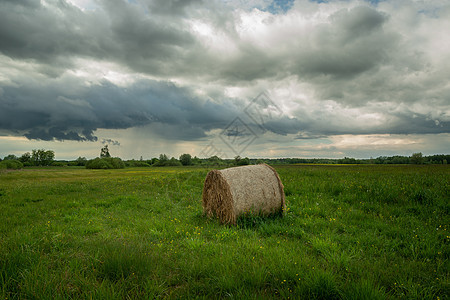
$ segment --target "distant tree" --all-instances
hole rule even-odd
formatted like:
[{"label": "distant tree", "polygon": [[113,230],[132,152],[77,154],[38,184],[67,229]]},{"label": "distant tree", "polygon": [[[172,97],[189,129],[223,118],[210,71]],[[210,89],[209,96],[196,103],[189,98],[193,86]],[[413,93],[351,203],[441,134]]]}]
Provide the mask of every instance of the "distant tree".
[{"label": "distant tree", "polygon": [[102,148],[101,149],[100,158],[104,158],[111,157],[111,156],[109,152],[108,145],[106,145]]},{"label": "distant tree", "polygon": [[87,161],[86,157],[78,157],[75,162],[76,162],[76,165],[79,166],[85,166],[87,162]]},{"label": "distant tree", "polygon": [[197,165],[201,164],[201,162],[200,158],[199,158],[196,156],[195,155],[192,159],[192,163],[193,165]]},{"label": "distant tree", "polygon": [[217,156],[216,155],[209,158],[208,159],[208,163],[212,165],[218,165],[220,164],[222,160]]},{"label": "distant tree", "polygon": [[395,156],[391,157],[391,160],[390,160],[392,164],[408,164],[409,162],[409,158],[404,156]]},{"label": "distant tree", "polygon": [[239,166],[248,165],[250,164],[250,161],[248,157],[244,157],[246,158],[242,158],[238,161],[237,165]]},{"label": "distant tree", "polygon": [[173,157],[172,158],[164,163],[165,166],[179,166],[181,165],[180,161]]},{"label": "distant tree", "polygon": [[31,162],[31,154],[28,152],[24,153],[19,159],[19,161],[20,161],[25,164],[30,164]]},{"label": "distant tree", "polygon": [[192,165],[192,158],[190,154],[182,154],[179,159],[179,161],[180,161],[182,165],[186,166],[188,165]]},{"label": "distant tree", "polygon": [[[152,159],[152,165],[155,166],[165,166],[174,165],[172,164],[180,165],[180,163],[179,161],[174,158],[173,157],[170,161],[166,154],[160,154],[159,159],[156,158]],[[176,160],[176,163],[172,161],[175,160]]]},{"label": "distant tree", "polygon": [[423,164],[423,156],[421,152],[417,153],[413,153],[410,159],[410,162],[413,164]]},{"label": "distant tree", "polygon": [[449,162],[447,161],[450,159],[450,155],[439,154],[437,155],[433,155],[426,157],[427,161],[434,164],[444,164],[444,160],[445,161]]},{"label": "distant tree", "polygon": [[54,151],[50,150],[40,149],[33,149],[32,151],[31,158],[31,163],[37,166],[47,166],[51,165],[54,160],[55,155]]},{"label": "distant tree", "polygon": [[168,156],[165,154],[160,154],[159,159],[159,163],[162,164],[163,164],[169,160]]},{"label": "distant tree", "polygon": [[120,158],[116,157],[108,157],[98,158],[97,156],[97,158],[87,161],[86,166],[84,166],[88,169],[120,169],[125,167],[125,164]]},{"label": "distant tree", "polygon": [[3,160],[18,160],[18,157],[17,156],[13,154],[8,154],[10,155],[5,156]]},{"label": "distant tree", "polygon": [[360,162],[354,158],[344,157],[343,159],[339,159],[338,162],[340,164],[357,164]]},{"label": "distant tree", "polygon": [[374,163],[377,164],[384,164],[387,158],[386,156],[380,156],[376,158]]}]

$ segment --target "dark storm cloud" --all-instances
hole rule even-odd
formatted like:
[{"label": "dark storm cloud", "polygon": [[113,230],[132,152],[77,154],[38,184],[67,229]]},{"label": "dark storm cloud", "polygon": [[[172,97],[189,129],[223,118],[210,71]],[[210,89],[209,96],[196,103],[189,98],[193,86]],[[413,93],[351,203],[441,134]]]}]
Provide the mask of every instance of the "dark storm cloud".
[{"label": "dark storm cloud", "polygon": [[375,123],[370,120],[364,121],[358,121],[355,116],[348,116],[337,114],[326,114],[322,112],[320,116],[314,114],[306,116],[300,121],[297,119],[290,120],[291,124],[294,121],[298,123],[297,128],[299,133],[295,139],[309,139],[322,138],[333,135],[352,134],[358,135],[359,134],[433,134],[446,133],[450,132],[450,121],[439,121],[428,114],[422,114],[408,111],[398,112],[391,112],[387,110],[385,111],[379,111],[385,118],[384,122],[379,122]]},{"label": "dark storm cloud", "polygon": [[[214,3],[206,4],[199,0],[181,1],[149,1],[129,2],[122,0],[97,0],[98,8],[92,11],[83,11],[67,2],[63,1],[50,1],[45,6],[39,2],[0,2],[0,52],[14,59],[31,59],[42,64],[41,72],[50,76],[57,76],[66,69],[74,68],[74,58],[88,58],[104,61],[112,61],[132,70],[157,76],[198,76],[215,80],[223,80],[237,82],[274,76],[278,73],[276,58],[246,42],[241,43],[236,32],[232,14],[225,6]],[[228,36],[240,49],[240,54],[235,57],[220,57],[210,52],[207,46],[201,44],[190,30],[190,20],[204,19],[212,26],[213,34]]]},{"label": "dark storm cloud", "polygon": [[423,114],[405,111],[400,113],[395,113],[392,115],[396,118],[389,124],[391,128],[390,128],[389,132],[395,134],[412,134],[416,133],[418,134],[441,133],[446,133],[450,132],[450,121],[440,121],[436,118],[432,118],[429,114]]},{"label": "dark storm cloud", "polygon": [[45,5],[36,1],[14,1],[0,2],[0,52],[15,59],[31,59],[46,64],[51,64],[53,69],[57,67],[64,69],[72,66],[74,58],[80,57],[84,58],[89,57],[101,60],[107,60],[122,63],[137,70],[158,73],[166,73],[173,70],[163,64],[170,61],[175,64],[177,59],[184,58],[183,49],[189,49],[195,39],[185,30],[180,22],[163,22],[157,18],[153,11],[146,13],[141,7],[118,0],[112,1],[100,1],[102,9],[94,12],[83,12],[76,7],[64,1],[52,1]]},{"label": "dark storm cloud", "polygon": [[383,63],[386,58],[387,52],[394,44],[396,37],[383,31],[383,25],[388,19],[385,15],[369,7],[357,7],[350,10],[346,9],[340,10],[329,17],[330,23],[321,25],[314,28],[310,35],[310,40],[300,41],[300,48],[299,53],[294,64],[297,68],[292,71],[303,77],[325,75],[342,78],[350,78],[367,71]]},{"label": "dark storm cloud", "polygon": [[[3,87],[3,92],[0,103],[0,129],[19,132],[23,132],[28,139],[54,140],[96,140],[93,131],[99,128],[108,129],[123,129],[153,124],[154,128],[167,138],[194,140],[205,136],[205,131],[223,127],[234,117],[239,113],[239,107],[228,98],[216,103],[210,100],[199,99],[188,89],[178,87],[171,83],[146,80],[125,88],[118,87],[108,82],[91,87],[77,86],[76,98],[62,90],[60,86],[53,84],[37,86]],[[162,129],[157,126],[170,126]]]},{"label": "dark storm cloud", "polygon": [[[387,16],[369,7],[357,7],[351,10],[343,9],[330,16],[330,23],[318,26],[306,37],[285,37],[289,40],[297,40],[298,47],[285,55],[273,55],[274,48],[262,48],[239,38],[232,15],[222,4],[202,9],[202,1],[147,1],[141,4],[119,0],[98,0],[99,9],[85,12],[64,1],[52,1],[45,5],[30,1],[9,1],[0,3],[0,52],[14,58],[35,60],[51,66],[49,73],[59,66],[63,69],[71,67],[74,58],[83,57],[116,62],[136,71],[154,75],[175,76],[198,76],[235,83],[273,77],[282,74],[294,73],[306,79],[310,76],[325,75],[351,77],[376,67],[386,58],[386,52],[395,41],[395,37],[383,31],[383,24],[388,20]],[[213,34],[227,36],[239,50],[237,55],[219,57],[210,51],[207,46],[201,44],[189,29],[189,19],[205,19],[212,26]]]},{"label": "dark storm cloud", "polygon": [[305,128],[306,123],[305,125],[303,122],[296,118],[290,118],[285,116],[281,116],[281,117],[274,120],[269,121],[264,124],[264,128],[274,133],[282,135],[292,134],[296,134],[297,133],[304,128]]},{"label": "dark storm cloud", "polygon": [[95,22],[77,9],[63,1],[52,3],[54,4],[53,11],[48,7],[43,5],[40,1],[8,1],[0,3],[0,51],[4,54],[14,58],[31,59],[50,63],[54,59],[60,56],[66,56],[75,54],[80,55],[87,55],[95,51],[96,45],[86,35],[90,26],[94,30],[99,27],[103,27],[100,22]]},{"label": "dark storm cloud", "polygon": [[83,129],[81,135],[76,132],[71,130],[67,130],[67,127],[51,127],[47,129],[43,129],[33,128],[28,132],[23,135],[29,139],[36,139],[48,141],[57,140],[66,140],[85,141],[87,140],[96,142],[97,138],[91,134],[93,134],[92,130],[88,129]]}]

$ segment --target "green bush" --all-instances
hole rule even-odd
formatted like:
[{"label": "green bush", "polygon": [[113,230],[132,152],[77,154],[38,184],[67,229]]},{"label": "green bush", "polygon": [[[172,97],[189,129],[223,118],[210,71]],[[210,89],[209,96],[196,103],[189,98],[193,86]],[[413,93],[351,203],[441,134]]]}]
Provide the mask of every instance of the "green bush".
[{"label": "green bush", "polygon": [[23,168],[23,164],[20,161],[16,160],[5,160],[1,162],[0,163],[0,169],[21,169]]},{"label": "green bush", "polygon": [[248,157],[246,157],[241,159],[237,162],[238,167],[239,166],[249,165],[250,163],[250,161]]},{"label": "green bush", "polygon": [[92,160],[89,160],[86,164],[86,168],[89,169],[120,169],[125,167],[125,164],[120,158],[116,157],[110,158],[112,157],[105,157],[101,158],[96,158]]},{"label": "green bush", "polygon": [[161,159],[153,164],[153,166],[180,166],[182,165],[181,162],[173,157],[172,158],[167,160]]},{"label": "green bush", "polygon": [[165,162],[165,166],[180,166],[182,165],[181,162],[176,159],[172,157],[171,159]]},{"label": "green bush", "polygon": [[78,158],[73,163],[77,166],[85,166],[87,162],[87,159],[84,157],[80,157]]},{"label": "green bush", "polygon": [[182,165],[187,166],[185,165],[190,165],[194,164],[192,162],[192,158],[190,154],[182,154],[179,159],[179,161],[180,161]]},{"label": "green bush", "polygon": [[127,167],[150,167],[150,166],[146,161],[142,161],[130,160],[131,161],[126,161],[125,163]]}]

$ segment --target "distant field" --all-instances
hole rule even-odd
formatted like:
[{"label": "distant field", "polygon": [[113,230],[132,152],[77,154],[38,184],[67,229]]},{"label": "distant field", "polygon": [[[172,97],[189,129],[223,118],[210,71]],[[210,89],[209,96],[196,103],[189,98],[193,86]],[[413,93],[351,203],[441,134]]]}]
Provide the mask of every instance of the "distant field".
[{"label": "distant field", "polygon": [[285,187],[287,210],[283,218],[262,219],[257,217],[240,219],[237,227],[228,227],[203,217],[201,203],[203,180],[209,170],[195,167],[133,168],[117,170],[88,170],[80,168],[44,168],[0,173],[0,299],[103,298],[240,298],[365,299],[448,299],[450,295],[449,273],[450,239],[450,167],[446,165],[415,166],[409,165],[319,165],[276,166]]}]

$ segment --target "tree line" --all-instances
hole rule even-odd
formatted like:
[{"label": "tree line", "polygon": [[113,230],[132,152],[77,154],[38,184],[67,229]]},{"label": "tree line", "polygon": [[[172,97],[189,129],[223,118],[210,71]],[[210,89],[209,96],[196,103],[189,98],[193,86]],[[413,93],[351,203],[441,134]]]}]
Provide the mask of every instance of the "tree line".
[{"label": "tree line", "polygon": [[450,155],[444,154],[425,156],[420,152],[414,153],[410,156],[380,156],[376,158],[364,159],[358,159],[346,157],[340,159],[308,158],[287,158],[265,159],[253,159],[237,156],[232,159],[223,159],[217,156],[213,156],[208,158],[199,158],[187,153],[182,154],[177,158],[173,157],[169,158],[166,154],[161,154],[157,157],[144,160],[142,157],[138,160],[123,160],[118,157],[112,157],[109,151],[108,144],[100,149],[100,156],[90,160],[81,156],[72,161],[55,161],[55,154],[53,150],[37,149],[25,153],[19,157],[12,154],[5,156],[2,160],[0,157],[0,169],[20,169],[24,167],[39,166],[78,166],[93,169],[107,169],[131,167],[149,167],[178,166],[213,166],[217,167],[240,166],[252,164],[266,163],[273,165],[298,164],[447,164],[450,160]]},{"label": "tree line", "polygon": [[155,157],[145,161],[142,157],[138,160],[129,160],[123,161],[117,157],[111,157],[107,144],[101,150],[100,157],[91,160],[87,160],[81,157],[77,159],[77,165],[85,164],[86,168],[95,169],[108,169],[113,168],[136,167],[147,167],[154,166],[152,167],[175,166],[196,166],[200,165],[209,166],[230,166],[235,165],[237,166],[248,165],[252,162],[248,157],[242,158],[238,156],[231,160],[229,159],[222,159],[216,156],[213,156],[209,158],[199,158],[186,153],[182,154],[178,159],[174,157],[169,158],[166,154],[160,154],[159,157]]},{"label": "tree line", "polygon": [[380,156],[376,158],[361,159],[357,159],[349,157],[339,158],[341,159],[317,158],[288,158],[268,159],[264,160],[267,161],[271,164],[340,164],[447,164],[450,160],[450,154],[440,154],[436,155],[424,156],[419,151],[418,153],[414,153],[410,156],[401,156],[397,155],[393,156]]},{"label": "tree line", "polygon": [[50,150],[40,149],[33,149],[31,153],[27,152],[22,155],[18,157],[12,154],[5,156],[2,161],[0,157],[0,164],[9,169],[19,169],[25,166],[51,166],[54,162],[55,155],[54,151]]}]

